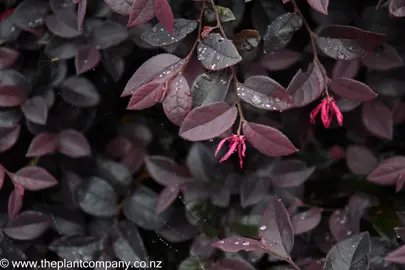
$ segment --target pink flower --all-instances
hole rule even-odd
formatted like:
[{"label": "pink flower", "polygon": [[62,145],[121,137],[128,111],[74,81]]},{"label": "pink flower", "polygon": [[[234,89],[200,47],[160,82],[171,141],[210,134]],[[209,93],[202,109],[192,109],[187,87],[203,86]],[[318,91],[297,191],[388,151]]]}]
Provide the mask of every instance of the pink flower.
[{"label": "pink flower", "polygon": [[334,115],[335,115],[339,125],[342,126],[343,122],[343,116],[340,111],[335,102],[334,98],[330,97],[325,97],[319,105],[311,112],[310,117],[311,123],[314,123],[315,119],[319,112],[320,110],[321,112],[321,118],[325,128],[329,127],[332,121]]},{"label": "pink flower", "polygon": [[240,166],[242,169],[243,165],[243,157],[245,157],[246,146],[245,141],[245,136],[243,135],[235,135],[234,133],[234,135],[227,137],[220,141],[217,148],[215,154],[215,158],[222,147],[226,141],[229,141],[229,149],[227,153],[221,158],[220,162],[222,162],[228,159],[235,151],[235,150],[238,151],[239,158],[240,162]]}]

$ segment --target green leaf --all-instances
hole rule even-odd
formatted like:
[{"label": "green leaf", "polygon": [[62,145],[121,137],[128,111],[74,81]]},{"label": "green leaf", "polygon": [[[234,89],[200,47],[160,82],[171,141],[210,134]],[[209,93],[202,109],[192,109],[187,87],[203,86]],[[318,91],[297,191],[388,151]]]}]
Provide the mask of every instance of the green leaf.
[{"label": "green leaf", "polygon": [[217,5],[216,8],[218,14],[221,22],[227,22],[232,21],[236,19],[233,13],[229,8]]},{"label": "green leaf", "polygon": [[396,234],[393,228],[402,226],[395,209],[389,205],[383,205],[380,207],[374,207],[369,209],[367,217],[368,215],[374,228],[380,235],[389,239],[396,240]]}]

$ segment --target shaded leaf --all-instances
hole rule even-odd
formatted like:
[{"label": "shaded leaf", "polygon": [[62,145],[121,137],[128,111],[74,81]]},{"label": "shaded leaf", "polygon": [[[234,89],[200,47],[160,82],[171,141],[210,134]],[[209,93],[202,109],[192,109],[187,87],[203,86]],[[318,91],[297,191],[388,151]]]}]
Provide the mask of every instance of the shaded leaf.
[{"label": "shaded leaf", "polygon": [[310,231],[317,227],[320,222],[322,218],[322,210],[318,208],[312,208],[308,210],[307,211],[294,214],[291,218],[292,227],[293,227],[294,234],[297,235]]},{"label": "shaded leaf", "polygon": [[60,84],[60,95],[64,101],[74,106],[87,108],[88,107],[96,106],[100,101],[100,96],[97,90],[91,81],[84,77],[72,76]]},{"label": "shaded leaf", "polygon": [[167,0],[153,0],[154,6],[154,12],[156,17],[161,24],[166,28],[169,33],[173,35],[174,31],[174,25],[175,21],[174,20],[174,16],[170,6]]},{"label": "shaded leaf", "polygon": [[204,66],[206,68],[210,70],[218,70],[223,69],[236,64],[242,60],[242,58],[239,54],[236,47],[231,40],[223,38],[220,34],[216,33],[210,33],[207,38],[203,39],[198,45],[197,50],[198,58]]},{"label": "shaded leaf", "polygon": [[388,2],[390,3],[389,4],[388,9],[390,14],[395,17],[404,17],[405,15],[405,1],[401,0],[392,0]]},{"label": "shaded leaf", "polygon": [[325,15],[328,15],[328,12],[329,0],[307,0],[308,3],[312,8]]},{"label": "shaded leaf", "polygon": [[70,129],[65,129],[59,133],[58,150],[61,153],[69,157],[74,158],[78,158],[92,155],[91,154],[91,149],[89,143],[85,137],[80,132]]},{"label": "shaded leaf", "polygon": [[23,90],[18,87],[10,85],[0,85],[0,106],[3,107],[12,107],[17,106],[24,102],[25,98],[25,94],[24,94]]},{"label": "shaded leaf", "polygon": [[364,126],[374,135],[383,139],[392,140],[393,132],[393,121],[392,114],[391,110],[380,101],[371,101],[373,102],[364,103],[362,107],[362,118]]},{"label": "shaded leaf", "polygon": [[4,233],[10,237],[14,239],[21,240],[32,240],[37,238],[43,234],[50,226],[50,218],[45,213],[30,210],[19,213],[14,219],[9,221],[3,229]]},{"label": "shaded leaf", "polygon": [[160,102],[166,91],[168,87],[167,84],[163,84],[155,83],[151,82],[142,86],[136,90],[133,94],[127,107],[128,110],[142,110],[151,107]]},{"label": "shaded leaf", "polygon": [[133,27],[141,25],[146,23],[153,19],[155,15],[154,6],[154,1],[148,0],[136,0],[138,1],[133,1],[131,8],[127,25],[129,27]]},{"label": "shaded leaf", "polygon": [[26,154],[26,157],[38,157],[42,156],[56,152],[58,145],[58,135],[55,133],[50,133],[47,132],[39,134],[38,135],[34,137],[30,144]]},{"label": "shaded leaf", "polygon": [[[381,50],[367,55],[361,59],[363,64],[364,65],[369,68],[372,69],[384,71],[405,66],[402,58],[394,47],[388,44],[384,44]],[[405,5],[404,10],[405,12]]]},{"label": "shaded leaf", "polygon": [[376,98],[377,94],[367,85],[359,81],[353,79],[347,78],[336,78],[329,82],[330,89],[336,94],[344,98],[355,101],[365,102],[370,101]]},{"label": "shaded leaf", "polygon": [[155,181],[164,186],[171,187],[176,187],[182,184],[191,180],[189,176],[187,175],[185,170],[173,160],[167,157],[161,156],[149,156],[145,158],[145,164],[148,171],[151,176]]},{"label": "shaded leaf", "polygon": [[342,78],[340,77],[348,78],[352,79],[355,78],[359,71],[361,67],[361,63],[358,59],[355,59],[351,60],[338,60],[336,61],[332,71],[332,79]]},{"label": "shaded leaf", "polygon": [[343,210],[335,210],[329,218],[329,227],[332,235],[337,242],[343,241],[343,240],[352,235],[358,233],[358,231],[353,232],[353,228],[351,222],[351,215],[350,217],[348,211],[341,209]]},{"label": "shaded leaf", "polygon": [[48,108],[46,102],[43,97],[39,96],[34,96],[23,104],[21,105],[21,109],[27,119],[32,122],[37,124],[44,125],[46,124],[48,116]]},{"label": "shaded leaf", "polygon": [[17,7],[13,15],[13,23],[23,29],[27,30],[30,28],[35,28],[44,24],[45,22],[45,17],[50,9],[48,1],[44,0],[27,0],[20,3]]},{"label": "shaded leaf", "polygon": [[[5,135],[3,132],[2,136],[3,135],[0,140],[0,152],[3,152],[8,150],[16,144],[20,134],[21,130],[21,126],[19,124],[18,126],[10,128],[3,129],[3,131],[6,131]],[[1,188],[1,184],[0,186]]]},{"label": "shaded leaf", "polygon": [[15,173],[7,173],[13,182],[14,184],[18,184],[25,189],[32,191],[36,191],[48,188],[56,185],[58,182],[49,172],[44,169],[40,167],[32,166],[28,166],[21,169]]},{"label": "shaded leaf", "polygon": [[353,174],[360,175],[366,175],[370,173],[374,169],[377,164],[378,160],[370,149],[366,147],[359,145],[349,145],[346,151],[346,163],[348,167]]},{"label": "shaded leaf", "polygon": [[260,245],[259,241],[253,239],[242,237],[230,237],[225,239],[217,241],[211,244],[211,245],[220,249],[227,252],[237,252],[242,250],[249,251],[260,249]]},{"label": "shaded leaf", "polygon": [[53,58],[56,58],[64,60],[72,58],[76,55],[78,46],[81,44],[78,40],[72,40],[68,41],[61,38],[53,37],[48,41],[44,50],[44,53],[49,56]]},{"label": "shaded leaf", "polygon": [[180,127],[179,134],[184,139],[191,141],[199,141],[206,140],[217,137],[226,131],[231,128],[235,121],[237,116],[237,110],[236,106],[231,106],[226,103],[222,102],[217,102],[211,104],[195,108],[187,115]]},{"label": "shaded leaf", "polygon": [[130,14],[131,6],[133,2],[133,0],[104,0],[104,1],[113,11],[122,15],[128,15]]},{"label": "shaded leaf", "polygon": [[93,46],[97,48],[103,50],[115,46],[124,41],[128,38],[128,32],[123,26],[118,23],[111,21],[102,21],[102,23],[96,25],[91,33],[90,39]]},{"label": "shaded leaf", "polygon": [[286,49],[287,50],[279,50],[275,52],[265,54],[261,57],[259,61],[260,65],[271,71],[277,71],[286,69],[292,66],[302,59],[302,57],[300,53]]},{"label": "shaded leaf", "polygon": [[51,33],[62,38],[69,39],[77,37],[81,35],[80,31],[79,31],[74,27],[63,21],[65,20],[60,19],[58,15],[56,13],[50,15],[46,17],[45,21],[48,29]]},{"label": "shaded leaf", "polygon": [[19,213],[22,208],[23,204],[23,190],[22,190],[19,188],[15,187],[11,193],[10,192],[8,203],[8,213],[9,219],[13,219]]},{"label": "shaded leaf", "polygon": [[3,69],[8,68],[14,65],[16,61],[20,54],[19,52],[11,48],[4,47],[0,47],[0,69]]},{"label": "shaded leaf", "polygon": [[256,175],[251,175],[243,180],[240,186],[240,199],[241,205],[244,209],[249,206],[255,205],[259,203],[267,197],[270,182],[268,177],[263,177]]},{"label": "shaded leaf", "polygon": [[177,197],[179,193],[180,190],[179,187],[175,187],[167,186],[169,187],[165,187],[159,195],[159,197],[157,203],[157,207],[156,211],[158,215],[159,214],[166,210],[174,201]]},{"label": "shaded leaf", "polygon": [[275,186],[284,188],[291,187],[295,187],[301,185],[313,174],[315,170],[315,166],[308,167],[303,161],[296,159],[291,159],[287,160],[282,160],[274,165],[271,171],[271,183]]},{"label": "shaded leaf", "polygon": [[278,130],[274,128],[267,126],[259,124],[248,122],[244,122],[242,128],[243,126],[243,132],[246,138],[252,145],[254,147],[262,153],[269,156],[283,156],[288,155],[294,153],[298,151],[288,138],[284,134]]},{"label": "shaded leaf", "polygon": [[95,68],[99,63],[101,60],[101,55],[100,51],[96,48],[90,45],[83,45],[79,47],[76,55],[75,60],[76,75],[79,75],[88,71]]},{"label": "shaded leaf", "polygon": [[82,0],[78,3],[77,14],[77,27],[79,31],[82,31],[83,25],[84,20],[85,18],[87,7],[87,0]]},{"label": "shaded leaf", "polygon": [[400,179],[404,177],[405,171],[405,156],[395,156],[387,159],[379,163],[375,169],[368,175],[367,179],[372,182],[377,184],[384,185],[395,185]]}]

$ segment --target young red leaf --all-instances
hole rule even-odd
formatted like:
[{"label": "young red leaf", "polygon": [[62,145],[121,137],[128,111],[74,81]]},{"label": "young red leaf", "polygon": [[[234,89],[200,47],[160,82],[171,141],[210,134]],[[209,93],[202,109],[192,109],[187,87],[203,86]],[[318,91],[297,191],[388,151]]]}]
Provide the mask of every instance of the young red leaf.
[{"label": "young red leaf", "polygon": [[307,0],[308,4],[313,8],[319,12],[325,15],[328,15],[328,10],[329,0]]},{"label": "young red leaf", "polygon": [[128,110],[140,110],[152,107],[153,106],[159,102],[164,94],[164,89],[165,85],[163,84],[151,82],[149,83],[144,85],[137,89],[133,94],[127,107]]},{"label": "young red leaf", "polygon": [[157,214],[160,214],[170,206],[174,201],[177,197],[179,193],[179,187],[173,187],[167,186],[169,187],[165,187],[159,195],[159,197],[157,202],[157,206],[156,210]]},{"label": "young red leaf", "polygon": [[312,230],[317,227],[321,220],[322,216],[322,209],[318,208],[312,208],[304,212],[298,213],[294,215],[291,217],[291,221],[293,229],[295,235],[298,235]]},{"label": "young red leaf", "polygon": [[212,243],[211,245],[220,249],[226,252],[237,252],[242,250],[246,251],[250,251],[259,250],[261,247],[259,241],[252,239],[243,237],[239,237],[233,236],[235,237],[231,237]]},{"label": "young red leaf", "polygon": [[0,85],[0,106],[3,107],[10,107],[19,106],[20,104],[24,102],[25,96],[23,90],[16,86],[8,85]]},{"label": "young red leaf", "polygon": [[329,82],[330,89],[335,93],[341,97],[344,98],[355,101],[365,102],[370,101],[376,98],[377,94],[367,85],[359,81],[353,79],[347,78],[337,78]]},{"label": "young red leaf", "polygon": [[39,134],[38,135],[34,137],[30,144],[30,145],[26,154],[26,157],[38,157],[56,152],[58,145],[58,135],[55,133],[50,133],[47,132]]},{"label": "young red leaf", "polygon": [[374,169],[377,164],[378,160],[370,149],[366,147],[359,145],[350,145],[346,151],[346,163],[348,167],[353,174],[360,175],[366,175],[370,173]]},{"label": "young red leaf", "polygon": [[3,229],[4,233],[10,237],[17,240],[32,240],[42,235],[49,228],[51,224],[51,220],[47,214],[41,212],[29,210],[28,211],[24,211],[20,213],[13,219],[8,221],[7,225]]},{"label": "young red leaf", "polygon": [[133,27],[144,24],[148,22],[153,19],[155,15],[154,8],[154,1],[152,0],[137,0],[132,2],[129,19],[127,25],[129,27]]},{"label": "young red leaf", "polygon": [[8,213],[9,219],[13,219],[19,212],[21,209],[23,205],[23,189],[20,187],[15,187],[11,193],[10,192],[8,203]]},{"label": "young red leaf", "polygon": [[101,60],[101,54],[99,50],[91,45],[83,45],[79,47],[75,58],[75,62],[76,74],[77,75],[84,73],[94,68],[98,65]]},{"label": "young red leaf", "polygon": [[383,161],[379,163],[375,169],[366,177],[371,182],[382,185],[394,185],[404,177],[405,173],[405,156],[394,156]]},{"label": "young red leaf", "polygon": [[393,132],[393,121],[392,114],[391,110],[380,101],[371,101],[373,102],[364,103],[362,109],[362,118],[364,126],[374,135],[383,139],[392,140]]},{"label": "young red leaf", "polygon": [[336,61],[332,71],[332,79],[342,78],[340,77],[348,78],[352,79],[355,78],[359,71],[361,67],[361,63],[359,59],[355,59],[351,60],[338,60]]},{"label": "young red leaf", "polygon": [[180,185],[191,180],[191,179],[184,169],[184,168],[179,165],[173,160],[163,156],[149,156],[145,158],[145,164],[148,171],[151,176],[155,181],[164,186],[171,187],[175,187]]},{"label": "young red leaf", "polygon": [[288,160],[282,160],[273,166],[270,175],[272,184],[277,187],[285,188],[292,187],[296,187],[301,185],[312,175],[315,170],[315,167],[307,167],[306,163],[300,160],[296,159],[290,159]]},{"label": "young red leaf", "polygon": [[81,0],[78,5],[77,12],[77,27],[79,31],[82,31],[83,25],[83,23],[85,18],[87,7],[87,0]]},{"label": "young red leaf", "polygon": [[401,264],[405,264],[405,245],[404,245],[389,253],[385,256],[385,260],[392,263]]},{"label": "young red leaf", "polygon": [[168,119],[173,123],[180,126],[186,116],[190,111],[192,107],[192,98],[189,86],[186,79],[183,75],[178,75],[170,81],[168,87],[168,92],[162,104],[165,113]]},{"label": "young red leaf", "polygon": [[7,133],[3,134],[3,135],[0,140],[0,152],[2,152],[6,151],[15,145],[17,141],[21,131],[21,127],[19,124],[18,126],[11,128],[7,128]]},{"label": "young red leaf", "polygon": [[252,145],[254,147],[262,153],[269,156],[283,156],[292,154],[298,151],[288,138],[284,134],[278,130],[274,128],[256,123],[244,122],[243,125],[243,132],[246,138]]},{"label": "young red leaf", "polygon": [[0,47],[0,69],[5,69],[10,67],[13,66],[17,59],[20,53],[17,51],[13,49],[5,47]]},{"label": "young red leaf", "polygon": [[293,78],[288,86],[287,91],[291,96],[295,107],[302,107],[307,105],[315,100],[320,97],[323,91],[325,86],[324,79],[321,69],[317,63],[313,64],[310,64],[306,72],[299,70]]},{"label": "young red leaf", "polygon": [[131,4],[136,1],[131,0],[104,0],[105,3],[115,12],[122,15],[129,15],[131,10]]},{"label": "young red leaf", "polygon": [[21,105],[21,109],[27,119],[32,122],[41,125],[45,125],[47,121],[48,115],[48,108],[46,102],[43,97],[39,96],[34,96],[23,104]]},{"label": "young red leaf", "polygon": [[210,70],[218,70],[226,68],[234,65],[241,61],[242,59],[232,41],[223,37],[218,33],[209,33],[208,37],[199,42],[197,50],[198,58],[204,66],[206,68]]},{"label": "young red leaf", "polygon": [[76,131],[71,129],[65,129],[59,133],[58,151],[63,154],[69,157],[74,158],[78,158],[92,155],[91,154],[91,149],[89,143],[82,133]]},{"label": "young red leaf", "polygon": [[318,47],[328,56],[335,59],[346,60],[350,60],[362,57],[373,51],[384,42],[384,35],[381,34],[363,30],[359,28],[351,26],[335,25],[329,25],[322,28],[318,34],[316,41]]},{"label": "young red leaf", "polygon": [[401,56],[393,46],[386,44],[385,43],[380,51],[372,53],[362,58],[362,62],[367,68],[383,71],[389,70],[401,67],[405,65]]},{"label": "young red leaf", "polygon": [[224,102],[218,102],[195,108],[187,115],[180,127],[179,134],[184,139],[191,141],[199,141],[211,139],[216,137],[220,135],[226,131],[233,126],[237,116],[237,110],[236,106],[231,106]]},{"label": "young red leaf", "polygon": [[390,14],[395,17],[405,17],[405,1],[403,0],[390,0],[389,3],[388,9]]},{"label": "young red leaf", "polygon": [[270,71],[277,71],[284,70],[292,66],[302,59],[302,57],[300,53],[286,49],[287,50],[281,50],[271,53],[264,54],[264,55],[260,57],[259,64],[264,67]]},{"label": "young red leaf", "polygon": [[40,167],[33,166],[29,166],[21,169],[15,173],[7,172],[14,184],[18,184],[25,189],[33,191],[36,191],[48,188],[56,185],[58,182],[51,174],[44,169]]},{"label": "young red leaf", "polygon": [[293,229],[289,215],[281,199],[276,196],[270,196],[269,203],[267,208],[261,218],[259,224],[259,236],[261,237],[262,241],[263,248],[282,259],[287,259],[293,247],[294,241],[294,236]]}]

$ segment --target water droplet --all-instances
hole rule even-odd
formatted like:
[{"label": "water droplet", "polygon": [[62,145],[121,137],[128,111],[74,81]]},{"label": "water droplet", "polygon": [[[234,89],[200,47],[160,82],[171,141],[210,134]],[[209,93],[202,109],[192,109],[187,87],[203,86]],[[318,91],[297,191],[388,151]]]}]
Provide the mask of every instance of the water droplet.
[{"label": "water droplet", "polygon": [[263,231],[267,229],[268,228],[264,225],[260,227],[260,230]]},{"label": "water droplet", "polygon": [[347,231],[346,235],[350,236],[352,233],[352,231]]},{"label": "water droplet", "polygon": [[244,246],[248,246],[249,244],[250,243],[246,241],[244,242],[243,243]]},{"label": "water droplet", "polygon": [[240,243],[238,241],[234,243],[237,245]]},{"label": "water droplet", "polygon": [[261,103],[262,102],[262,98],[261,97],[257,95],[253,95],[251,99],[251,101],[252,103],[257,105]]},{"label": "water droplet", "polygon": [[226,243],[225,242],[221,240],[220,243],[222,244]]},{"label": "water droplet", "polygon": [[152,27],[151,31],[153,32],[157,32],[157,27],[155,26],[153,27]]}]

